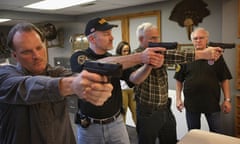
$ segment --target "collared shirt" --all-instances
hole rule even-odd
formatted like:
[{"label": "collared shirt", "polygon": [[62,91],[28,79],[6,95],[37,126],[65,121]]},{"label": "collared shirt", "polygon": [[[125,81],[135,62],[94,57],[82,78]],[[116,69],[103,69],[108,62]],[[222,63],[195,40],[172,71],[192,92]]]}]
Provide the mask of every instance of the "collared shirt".
[{"label": "collared shirt", "polygon": [[11,65],[7,65],[5,66],[0,66],[0,144],[74,144],[76,143],[68,113],[66,99],[60,95],[58,86],[61,76],[68,75],[72,73],[61,68],[53,68],[49,66],[44,74],[36,76],[33,76],[19,65],[15,66]]},{"label": "collared shirt", "polygon": [[[169,50],[167,50],[164,54],[165,59],[164,60],[165,66],[164,64],[161,68],[153,69],[152,70],[150,74],[144,82],[134,87],[135,96],[137,103],[143,105],[148,106],[154,108],[165,105],[167,104],[168,94],[168,84],[167,65],[169,64],[184,63],[194,61],[195,57],[195,52],[193,51],[188,51],[190,52],[185,51]],[[144,48],[139,47],[141,48],[136,49],[136,52],[140,52],[144,50]]]}]

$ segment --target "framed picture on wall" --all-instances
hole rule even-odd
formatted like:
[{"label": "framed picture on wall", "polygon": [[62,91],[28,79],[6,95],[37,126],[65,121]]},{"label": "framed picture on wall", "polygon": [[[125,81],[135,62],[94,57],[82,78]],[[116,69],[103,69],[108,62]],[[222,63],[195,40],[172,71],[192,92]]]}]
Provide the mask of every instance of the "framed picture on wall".
[{"label": "framed picture on wall", "polygon": [[[177,49],[181,51],[193,51],[194,49],[193,44],[178,44],[178,48]],[[175,64],[168,64],[170,65],[166,65],[168,66],[168,70],[175,70]]]},{"label": "framed picture on wall", "polygon": [[[137,13],[128,14],[124,15],[113,16],[109,17],[105,17],[105,19],[111,23],[115,24],[119,26],[118,28],[114,28],[112,32],[114,39],[113,47],[116,48],[117,44],[121,41],[123,40],[129,42],[132,48],[132,52],[134,52],[135,49],[138,48],[139,44],[138,38],[136,36],[136,31],[138,26],[144,22],[150,22],[155,25],[159,28],[160,38],[161,36],[161,16],[160,18],[161,13],[159,10],[156,10],[152,11],[148,11]],[[115,49],[113,49],[108,52],[115,53]]]}]

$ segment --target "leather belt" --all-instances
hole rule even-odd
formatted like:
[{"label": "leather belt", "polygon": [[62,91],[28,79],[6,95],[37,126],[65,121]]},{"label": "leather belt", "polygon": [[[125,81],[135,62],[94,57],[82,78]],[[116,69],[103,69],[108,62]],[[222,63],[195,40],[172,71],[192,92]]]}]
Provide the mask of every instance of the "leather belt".
[{"label": "leather belt", "polygon": [[102,119],[98,119],[90,117],[87,117],[90,119],[91,123],[100,124],[107,124],[112,122],[116,120],[120,114],[120,111],[118,111],[118,112],[114,114],[114,116],[107,118]]},{"label": "leather belt", "polygon": [[171,98],[168,98],[168,100],[166,104],[164,105],[154,106],[141,104],[137,104],[137,108],[141,111],[146,112],[151,112],[165,110],[170,108],[171,106]]},{"label": "leather belt", "polygon": [[141,111],[146,112],[151,112],[165,110],[167,109],[167,104],[159,106],[155,106],[155,107],[143,105],[139,104],[138,106],[137,104],[137,108]]}]

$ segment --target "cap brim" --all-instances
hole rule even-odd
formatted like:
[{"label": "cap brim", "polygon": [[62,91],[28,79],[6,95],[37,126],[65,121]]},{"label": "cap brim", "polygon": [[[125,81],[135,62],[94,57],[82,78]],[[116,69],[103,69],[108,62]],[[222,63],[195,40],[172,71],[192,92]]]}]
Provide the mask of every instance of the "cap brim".
[{"label": "cap brim", "polygon": [[96,30],[101,31],[103,31],[111,29],[114,27],[118,27],[118,25],[115,25],[110,24],[106,25],[102,27],[97,28]]}]

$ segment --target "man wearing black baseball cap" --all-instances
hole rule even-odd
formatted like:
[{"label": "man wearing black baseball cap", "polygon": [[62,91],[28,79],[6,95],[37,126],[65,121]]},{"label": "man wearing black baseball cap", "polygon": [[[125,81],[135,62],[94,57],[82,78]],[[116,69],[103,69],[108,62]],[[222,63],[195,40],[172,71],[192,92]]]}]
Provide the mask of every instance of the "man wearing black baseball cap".
[{"label": "man wearing black baseball cap", "polygon": [[[105,19],[101,18],[94,18],[87,23],[85,30],[85,35],[87,36],[89,44],[89,48],[83,51],[78,51],[73,54],[70,60],[72,72],[80,72],[83,70],[84,62],[87,60],[91,60],[103,62],[111,62],[118,63],[122,64],[124,70],[121,79],[127,81],[129,85],[139,84],[146,78],[153,68],[161,67],[164,61],[163,55],[155,52],[156,51],[164,51],[164,48],[150,48],[143,51],[143,52],[125,56],[116,56],[114,57],[109,53],[107,51],[113,48],[113,44],[112,28],[117,27],[117,25],[113,25],[108,23]],[[112,96],[101,106],[95,106],[90,103],[80,99],[78,101],[78,111],[76,115],[76,123],[78,127],[77,134],[77,140],[79,144],[99,143],[103,144],[107,143],[112,144],[130,144],[129,139],[123,119],[120,114],[120,110],[122,105],[122,100],[120,82],[120,78],[112,77],[110,80],[114,88],[112,92]],[[141,63],[142,66],[136,70],[129,68]]]},{"label": "man wearing black baseball cap", "polygon": [[114,27],[118,27],[117,25],[109,24],[105,19],[101,18],[97,18],[90,20],[87,25],[85,29],[85,35],[87,36],[92,33],[96,31],[105,31],[113,28]]}]

